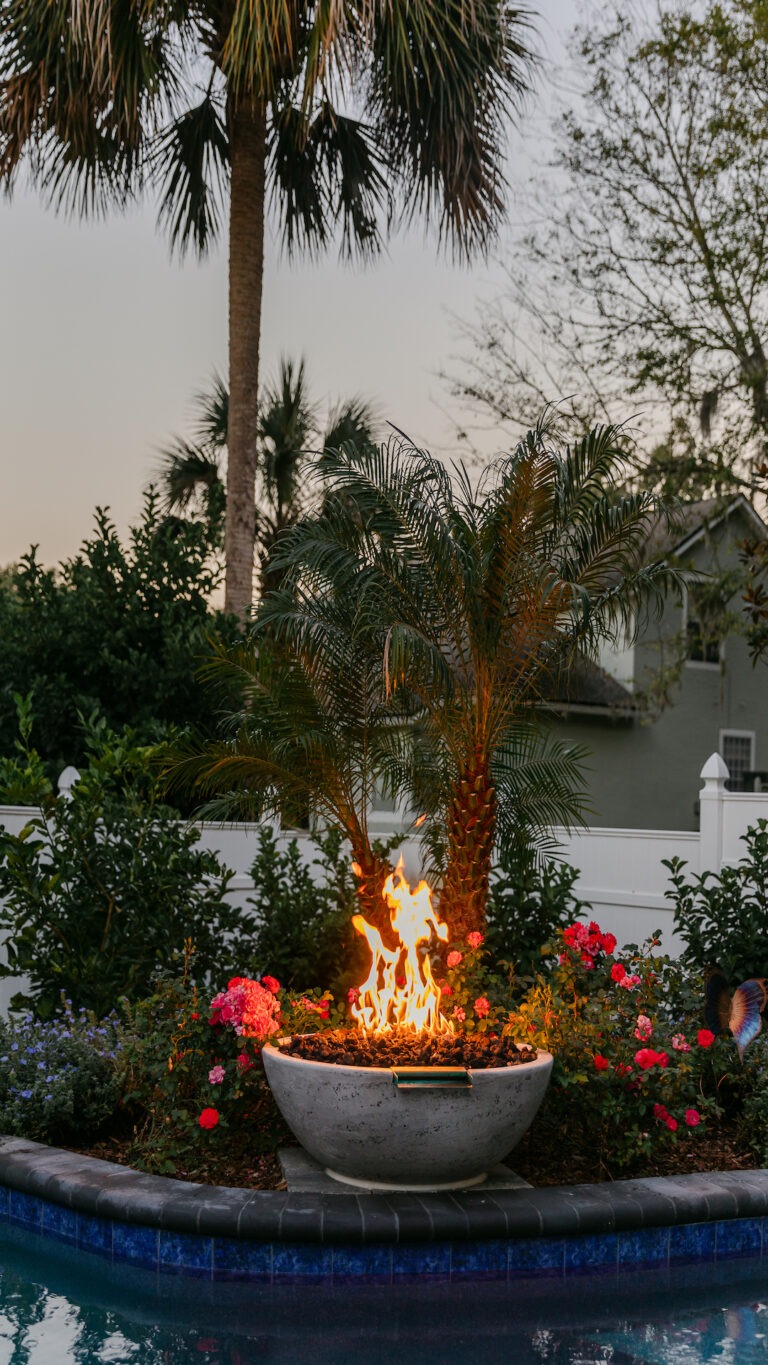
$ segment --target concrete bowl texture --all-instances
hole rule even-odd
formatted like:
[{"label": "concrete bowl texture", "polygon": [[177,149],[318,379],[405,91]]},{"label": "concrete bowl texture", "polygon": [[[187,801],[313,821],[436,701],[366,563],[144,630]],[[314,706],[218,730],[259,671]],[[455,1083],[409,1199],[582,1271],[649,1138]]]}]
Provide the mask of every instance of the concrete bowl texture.
[{"label": "concrete bowl texture", "polygon": [[280,1111],[300,1144],[336,1179],[370,1188],[425,1190],[460,1188],[482,1181],[490,1169],[510,1153],[530,1126],[545,1095],[553,1063],[551,1054],[539,1050],[537,1060],[518,1066],[471,1071],[471,1088],[397,1090],[391,1070],[324,1063],[291,1056],[268,1044],[262,1054],[267,1077]]}]

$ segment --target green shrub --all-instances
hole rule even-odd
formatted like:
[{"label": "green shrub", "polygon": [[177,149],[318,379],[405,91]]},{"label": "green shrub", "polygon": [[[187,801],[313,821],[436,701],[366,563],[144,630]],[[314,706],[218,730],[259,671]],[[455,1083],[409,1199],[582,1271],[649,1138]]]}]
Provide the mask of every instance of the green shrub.
[{"label": "green shrub", "polygon": [[288,987],[327,986],[335,983],[354,955],[359,937],[352,928],[351,919],[357,908],[348,850],[343,851],[343,836],[333,829],[315,840],[318,853],[311,864],[320,870],[320,878],[316,882],[295,838],[283,850],[279,850],[272,829],[264,828],[259,835],[259,850],[251,869],[255,890],[249,901],[256,911],[251,959],[259,972],[269,972]]},{"label": "green shrub", "polygon": [[689,968],[702,970],[710,964],[718,964],[734,986],[751,977],[768,977],[768,821],[762,819],[742,837],[747,852],[737,865],[723,867],[719,873],[705,872],[688,880],[684,876],[685,862],[677,858],[663,861],[669,869],[672,888],[665,893],[674,906],[674,927],[686,944],[682,959]]},{"label": "green shrub", "polygon": [[50,806],[54,799],[54,791],[43,760],[29,742],[34,721],[31,696],[24,697],[14,692],[13,697],[18,725],[18,736],[14,741],[14,753],[0,756],[0,805],[13,806]]},{"label": "green shrub", "polygon": [[121,1094],[120,1041],[114,1015],[98,1022],[94,1016],[83,1011],[75,1013],[67,1001],[63,1017],[41,1022],[29,1014],[0,1021],[0,1132],[47,1142],[92,1141],[114,1112]]},{"label": "green shrub", "polygon": [[157,740],[168,727],[210,727],[210,702],[195,676],[201,660],[210,653],[210,636],[229,641],[238,635],[238,623],[208,605],[222,575],[204,524],[165,518],[157,494],[147,493],[141,517],[122,542],[104,509],[96,509],[95,528],[76,556],[50,571],[38,562],[34,549],[24,556],[10,578],[0,579],[0,754],[11,754],[16,724],[12,694],[33,695],[35,744],[52,778],[67,764],[81,765],[85,749],[80,718],[99,711],[116,731],[130,724],[145,743]]},{"label": "green shrub", "polygon": [[240,939],[248,933],[248,917],[223,899],[231,875],[214,854],[196,847],[197,833],[180,822],[177,813],[164,805],[152,769],[152,751],[133,746],[130,735],[117,738],[103,726],[91,734],[92,760],[68,799],[60,799],[51,814],[34,818],[17,837],[0,830],[0,930],[5,930],[8,965],[3,975],[26,975],[31,981],[30,998],[38,1014],[48,1016],[56,1009],[62,992],[79,1008],[86,1007],[100,1016],[108,1014],[123,994],[136,998],[148,993],[153,974],[190,938],[195,942],[197,973],[222,972],[242,958]]},{"label": "green shrub", "polygon": [[564,862],[540,856],[534,849],[513,847],[505,851],[493,873],[487,910],[486,949],[492,961],[510,963],[519,977],[535,976],[541,964],[542,946],[550,941],[560,928],[579,917],[587,907],[572,892],[579,872]]}]

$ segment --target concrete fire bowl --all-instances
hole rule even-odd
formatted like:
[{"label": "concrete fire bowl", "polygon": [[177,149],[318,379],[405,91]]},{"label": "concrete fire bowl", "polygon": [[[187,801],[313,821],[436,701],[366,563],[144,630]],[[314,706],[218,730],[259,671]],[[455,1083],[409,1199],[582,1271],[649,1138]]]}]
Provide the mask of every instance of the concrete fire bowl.
[{"label": "concrete fire bowl", "polygon": [[294,1057],[267,1044],[262,1051],[266,1074],[279,1109],[299,1142],[337,1180],[370,1188],[421,1190],[460,1188],[483,1181],[488,1171],[512,1150],[530,1126],[544,1097],[553,1064],[552,1054],[540,1051],[536,1060],[522,1065],[470,1071],[471,1088],[399,1090],[389,1069],[339,1065]]}]

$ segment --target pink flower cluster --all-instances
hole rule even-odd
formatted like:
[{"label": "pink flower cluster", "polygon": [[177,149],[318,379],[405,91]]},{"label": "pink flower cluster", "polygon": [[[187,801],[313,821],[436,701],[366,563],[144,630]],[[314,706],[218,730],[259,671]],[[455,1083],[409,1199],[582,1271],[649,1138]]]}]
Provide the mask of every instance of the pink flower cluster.
[{"label": "pink flower cluster", "polygon": [[614,935],[610,933],[603,933],[597,923],[592,922],[587,926],[578,921],[563,931],[563,938],[568,947],[580,954],[582,964],[589,969],[594,968],[595,960],[600,952],[610,954],[614,952],[617,941]]},{"label": "pink flower cluster", "polygon": [[236,977],[230,980],[226,990],[215,996],[211,1003],[209,1019],[211,1026],[230,1026],[238,1036],[265,1039],[278,1031],[280,1018],[280,1003],[275,993],[281,988],[274,978],[264,977],[262,983],[252,979]]},{"label": "pink flower cluster", "polygon": [[623,964],[616,962],[611,969],[611,979],[623,988],[629,990],[633,989],[641,983],[641,979],[639,975],[633,973],[629,974]]}]

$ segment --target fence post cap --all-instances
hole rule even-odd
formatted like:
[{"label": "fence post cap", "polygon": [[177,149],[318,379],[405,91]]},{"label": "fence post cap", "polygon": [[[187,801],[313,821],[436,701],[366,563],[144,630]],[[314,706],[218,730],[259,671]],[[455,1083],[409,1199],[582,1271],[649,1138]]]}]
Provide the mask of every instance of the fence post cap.
[{"label": "fence post cap", "polygon": [[719,752],[714,752],[706,761],[701,771],[700,776],[706,786],[721,788],[730,776],[729,770]]},{"label": "fence post cap", "polygon": [[70,797],[72,788],[79,779],[80,775],[79,771],[73,766],[69,765],[60,773],[57,784],[59,797]]}]

